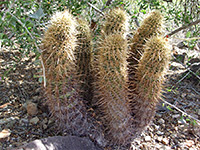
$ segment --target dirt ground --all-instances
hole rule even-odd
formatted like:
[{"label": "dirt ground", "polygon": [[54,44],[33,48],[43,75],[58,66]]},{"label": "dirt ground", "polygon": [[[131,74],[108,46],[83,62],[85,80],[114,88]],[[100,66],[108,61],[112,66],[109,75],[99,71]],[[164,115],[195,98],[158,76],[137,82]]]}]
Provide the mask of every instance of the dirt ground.
[{"label": "dirt ground", "polygon": [[[1,75],[0,85],[0,149],[5,150],[13,147],[17,147],[33,140],[57,135],[55,131],[54,121],[49,118],[48,109],[42,103],[46,101],[42,96],[43,91],[42,89],[42,85],[39,81],[38,75],[42,73],[39,64],[35,59],[33,54],[30,54],[29,57],[24,56],[22,60],[18,61],[18,57],[22,57],[18,50],[10,50],[2,48],[4,49],[0,53],[0,77]],[[163,100],[172,104],[184,112],[181,112],[172,106],[169,105],[162,101],[160,101],[155,117],[151,125],[144,131],[140,137],[133,141],[131,149],[154,150],[152,149],[167,150],[173,149],[182,150],[196,150],[200,149],[200,122],[198,122],[200,119],[200,84],[199,79],[190,73],[184,78],[184,76],[187,72],[183,65],[173,60],[171,63],[170,69],[166,77],[167,79],[164,89]],[[36,104],[38,113],[33,116],[29,116],[26,110],[27,101],[30,101]],[[188,114],[197,119],[199,119],[196,121],[186,115]]]}]

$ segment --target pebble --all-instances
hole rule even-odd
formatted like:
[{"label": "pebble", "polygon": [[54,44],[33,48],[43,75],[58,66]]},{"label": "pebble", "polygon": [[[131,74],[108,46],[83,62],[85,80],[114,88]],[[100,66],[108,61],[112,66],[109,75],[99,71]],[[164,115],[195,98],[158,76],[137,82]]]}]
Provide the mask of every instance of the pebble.
[{"label": "pebble", "polygon": [[160,126],[156,125],[154,125],[154,128],[157,130],[159,130]]},{"label": "pebble", "polygon": [[162,141],[163,144],[168,145],[169,143],[169,139],[165,138],[163,138]]},{"label": "pebble", "polygon": [[200,109],[198,109],[197,112],[198,115],[200,115]]},{"label": "pebble", "polygon": [[178,120],[178,124],[186,124],[187,123],[185,119],[180,119],[182,120]]},{"label": "pebble", "polygon": [[38,109],[36,104],[32,102],[28,101],[27,104],[26,108],[28,115],[33,116],[37,114],[38,113]]},{"label": "pebble", "polygon": [[177,119],[175,118],[180,118],[180,114],[174,114],[176,115],[172,115],[172,118]]},{"label": "pebble", "polygon": [[161,118],[161,119],[158,120],[158,123],[163,124],[165,123],[165,120]]},{"label": "pebble", "polygon": [[161,142],[163,139],[163,137],[159,136],[157,137],[157,141]]},{"label": "pebble", "polygon": [[160,117],[158,118],[162,117],[162,114],[158,113],[156,113],[156,117]]},{"label": "pebble", "polygon": [[30,120],[30,123],[35,124],[37,124],[39,120],[39,118],[37,116],[33,118]]},{"label": "pebble", "polygon": [[47,118],[45,118],[42,122],[43,124],[47,124],[48,122]]},{"label": "pebble", "polygon": [[43,124],[43,129],[47,129],[47,125],[45,124]]},{"label": "pebble", "polygon": [[160,136],[164,134],[164,132],[159,131],[156,132],[158,136],[159,134]]},{"label": "pebble", "polygon": [[9,137],[11,133],[9,129],[5,129],[1,131],[0,134],[0,141],[3,139],[5,139]]},{"label": "pebble", "polygon": [[145,136],[145,140],[146,142],[150,142],[151,141],[151,137],[149,136]]},{"label": "pebble", "polygon": [[181,94],[182,99],[183,98],[187,96],[186,95],[188,94],[185,93]]}]

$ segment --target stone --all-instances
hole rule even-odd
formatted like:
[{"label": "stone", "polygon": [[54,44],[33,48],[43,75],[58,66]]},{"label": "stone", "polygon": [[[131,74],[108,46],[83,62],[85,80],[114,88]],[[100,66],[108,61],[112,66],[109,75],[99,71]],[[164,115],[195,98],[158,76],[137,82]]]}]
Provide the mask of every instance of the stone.
[{"label": "stone", "polygon": [[47,129],[48,126],[45,124],[42,125],[44,130]]},{"label": "stone", "polygon": [[162,136],[158,136],[156,140],[160,142],[162,141],[163,137]]},{"label": "stone", "polygon": [[161,136],[162,134],[163,136],[164,132],[159,131],[155,132],[157,133],[157,135]]},{"label": "stone", "polygon": [[36,124],[39,122],[39,118],[37,116],[33,118],[29,121],[31,122],[29,123]]},{"label": "stone", "polygon": [[28,101],[26,107],[26,108],[28,115],[33,116],[37,114],[38,112],[37,104],[36,104],[32,102]]},{"label": "stone", "polygon": [[200,115],[200,109],[198,109],[197,112],[198,115]]},{"label": "stone", "polygon": [[2,141],[6,139],[10,136],[11,133],[9,129],[5,129],[1,131],[0,134],[0,141]]},{"label": "stone", "polygon": [[151,141],[151,137],[149,136],[145,136],[145,140],[146,142],[150,142]]},{"label": "stone", "polygon": [[169,139],[165,138],[163,138],[162,141],[163,144],[168,145],[169,143]]},{"label": "stone", "polygon": [[161,119],[158,120],[158,123],[163,124],[165,123],[165,120],[161,118]]},{"label": "stone", "polygon": [[93,142],[88,138],[84,138],[75,136],[55,136],[53,137],[52,137],[36,140],[33,141],[18,148],[10,149],[13,150],[49,150],[103,150],[102,148],[95,146]]},{"label": "stone", "polygon": [[183,98],[184,98],[188,95],[186,93],[182,93],[181,96]]},{"label": "stone", "polygon": [[171,118],[177,119],[175,118],[180,118],[180,114],[175,114],[171,116],[173,117]]}]

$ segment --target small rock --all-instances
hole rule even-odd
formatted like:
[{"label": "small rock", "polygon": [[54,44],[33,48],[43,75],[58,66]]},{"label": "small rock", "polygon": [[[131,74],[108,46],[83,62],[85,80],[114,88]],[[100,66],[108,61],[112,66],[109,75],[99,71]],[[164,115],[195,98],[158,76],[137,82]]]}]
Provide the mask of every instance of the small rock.
[{"label": "small rock", "polygon": [[163,124],[165,123],[165,120],[161,118],[161,119],[158,120],[158,123]]},{"label": "small rock", "polygon": [[198,115],[200,115],[200,109],[198,109],[197,112]]},{"label": "small rock", "polygon": [[158,118],[162,117],[162,114],[158,113],[156,113],[156,117],[160,117]]},{"label": "small rock", "polygon": [[187,123],[185,119],[180,119],[179,121],[178,119],[178,124],[186,124]]},{"label": "small rock", "polygon": [[174,114],[176,115],[172,115],[172,118],[177,119],[175,118],[180,118],[180,114]]},{"label": "small rock", "polygon": [[39,120],[39,118],[37,116],[33,118],[30,120],[30,123],[35,124],[37,124]]},{"label": "small rock", "polygon": [[165,138],[163,138],[162,141],[163,144],[168,145],[169,143],[169,139]]},{"label": "small rock", "polygon": [[0,134],[0,141],[4,141],[5,140],[9,137],[11,133],[9,129],[5,129],[1,131]]},{"label": "small rock", "polygon": [[158,136],[157,139],[157,141],[161,142],[163,138],[162,136]]},{"label": "small rock", "polygon": [[184,98],[188,95],[186,93],[182,93],[181,96],[183,98]]},{"label": "small rock", "polygon": [[164,132],[159,131],[155,132],[157,133],[157,135],[161,136],[162,134],[163,136]]},{"label": "small rock", "polygon": [[160,126],[156,125],[154,125],[154,128],[157,130],[159,130]]},{"label": "small rock", "polygon": [[47,129],[47,125],[45,124],[43,124],[43,129]]},{"label": "small rock", "polygon": [[45,118],[42,122],[43,124],[47,124],[48,122],[47,118]]},{"label": "small rock", "polygon": [[38,109],[36,104],[32,102],[28,101],[27,104],[26,108],[28,115],[33,116],[37,114],[38,113]]},{"label": "small rock", "polygon": [[54,120],[50,119],[48,121],[48,125],[54,122]]},{"label": "small rock", "polygon": [[185,143],[185,145],[188,147],[192,147],[190,146],[194,145],[194,141],[192,140],[187,140]]},{"label": "small rock", "polygon": [[23,150],[21,149],[28,150],[44,150],[48,149],[60,150],[67,150],[65,149],[74,150],[101,150],[103,149],[95,145],[94,144],[89,138],[84,138],[73,136],[54,136],[56,137],[52,137],[36,140],[35,140],[16,149],[14,150]]},{"label": "small rock", "polygon": [[146,142],[150,142],[151,141],[151,137],[149,136],[145,136],[145,140]]}]

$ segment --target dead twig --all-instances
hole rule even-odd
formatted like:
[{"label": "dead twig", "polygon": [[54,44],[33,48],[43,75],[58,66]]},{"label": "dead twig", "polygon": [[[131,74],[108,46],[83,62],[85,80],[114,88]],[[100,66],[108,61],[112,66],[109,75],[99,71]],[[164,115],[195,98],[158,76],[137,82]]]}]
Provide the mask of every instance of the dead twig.
[{"label": "dead twig", "polygon": [[195,120],[200,123],[200,120],[199,120],[196,118],[188,114],[180,109],[174,105],[170,103],[163,99],[161,99],[163,102],[170,106],[174,108],[180,112],[181,112],[183,116],[187,116],[192,119]]},{"label": "dead twig", "polygon": [[180,31],[188,28],[199,23],[200,23],[200,19],[198,20],[197,20],[188,24],[189,25],[185,25],[177,29],[176,29],[168,34],[166,35],[169,37],[176,33]]},{"label": "dead twig", "polygon": [[88,1],[87,4],[97,11],[99,13],[104,16],[104,13],[99,9],[90,3]]},{"label": "dead twig", "polygon": [[[184,65],[185,70],[186,68],[187,70],[188,71],[194,75],[200,80],[200,77],[189,68],[185,67],[187,66],[181,62],[182,61],[177,60],[183,67]],[[174,55],[173,57],[176,59],[176,57]],[[180,81],[176,82],[179,83],[179,82]],[[184,76],[184,78],[185,78],[185,77]],[[182,79],[181,80],[182,82]]]}]

